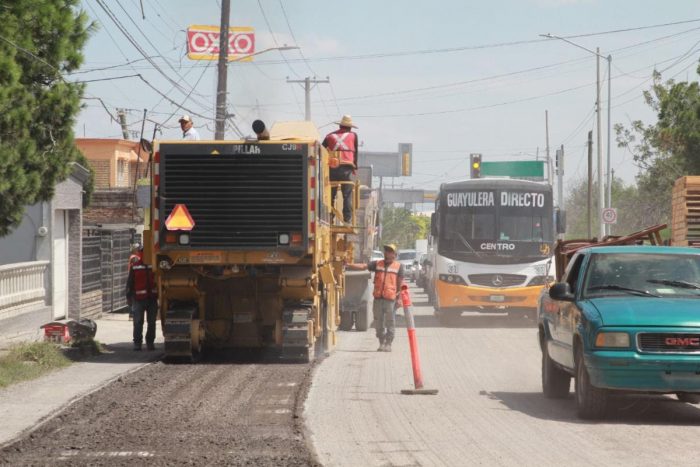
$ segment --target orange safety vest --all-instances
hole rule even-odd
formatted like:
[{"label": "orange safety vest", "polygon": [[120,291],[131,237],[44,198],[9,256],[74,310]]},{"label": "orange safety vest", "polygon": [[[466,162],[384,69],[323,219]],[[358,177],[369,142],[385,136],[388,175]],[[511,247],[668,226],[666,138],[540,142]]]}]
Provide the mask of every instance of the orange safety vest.
[{"label": "orange safety vest", "polygon": [[375,299],[395,300],[397,295],[398,285],[398,275],[401,264],[397,261],[393,261],[390,265],[385,266],[385,260],[381,260],[376,263],[376,267],[374,281],[374,288],[373,295]]},{"label": "orange safety vest", "polygon": [[153,299],[157,298],[157,288],[151,266],[142,264],[138,264],[133,266],[132,266],[134,298],[139,301],[149,299],[149,298]]},{"label": "orange safety vest", "polygon": [[346,129],[340,129],[334,132],[330,133],[326,136],[327,147],[330,151],[339,152],[339,163],[342,165],[350,165],[355,167],[355,161],[354,161],[356,146],[356,134]]}]

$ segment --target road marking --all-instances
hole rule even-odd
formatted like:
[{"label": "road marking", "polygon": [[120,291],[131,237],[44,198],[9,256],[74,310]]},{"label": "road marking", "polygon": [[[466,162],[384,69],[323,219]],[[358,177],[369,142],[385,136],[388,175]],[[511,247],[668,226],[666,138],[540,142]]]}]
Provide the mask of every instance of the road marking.
[{"label": "road marking", "polygon": [[260,410],[256,411],[257,413],[268,414],[278,414],[276,415],[288,414],[292,412],[290,409],[263,409],[265,410]]},{"label": "road marking", "polygon": [[146,451],[97,451],[93,452],[71,451],[65,451],[60,454],[60,459],[66,459],[72,457],[133,457],[144,458],[155,457],[155,453]]}]

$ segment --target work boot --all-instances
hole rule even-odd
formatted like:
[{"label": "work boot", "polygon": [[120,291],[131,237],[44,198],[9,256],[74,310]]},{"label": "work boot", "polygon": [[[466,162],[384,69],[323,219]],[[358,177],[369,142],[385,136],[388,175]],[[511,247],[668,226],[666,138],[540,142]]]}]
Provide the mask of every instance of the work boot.
[{"label": "work boot", "polygon": [[133,351],[141,351],[142,347],[142,344],[140,343],[134,343]]},{"label": "work boot", "polygon": [[147,350],[151,351],[155,350],[155,346],[154,343],[150,342],[152,343],[147,343]]},{"label": "work boot", "polygon": [[391,347],[391,343],[385,343],[384,346],[384,352],[390,352],[392,351]]},{"label": "work boot", "polygon": [[383,352],[385,348],[385,345],[383,341],[384,340],[380,340],[379,342],[380,344],[378,349],[376,350],[379,352]]}]

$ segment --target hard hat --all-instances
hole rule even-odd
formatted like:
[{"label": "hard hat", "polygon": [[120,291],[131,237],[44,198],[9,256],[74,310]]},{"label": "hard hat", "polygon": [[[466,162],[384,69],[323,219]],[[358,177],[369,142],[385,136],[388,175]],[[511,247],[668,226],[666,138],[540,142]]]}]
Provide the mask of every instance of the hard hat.
[{"label": "hard hat", "polygon": [[392,243],[393,244],[386,244],[383,246],[384,250],[390,250],[396,253],[397,251],[397,247],[396,245]]},{"label": "hard hat", "polygon": [[188,115],[183,115],[179,120],[180,123],[185,122],[192,122],[192,120],[190,116]]}]

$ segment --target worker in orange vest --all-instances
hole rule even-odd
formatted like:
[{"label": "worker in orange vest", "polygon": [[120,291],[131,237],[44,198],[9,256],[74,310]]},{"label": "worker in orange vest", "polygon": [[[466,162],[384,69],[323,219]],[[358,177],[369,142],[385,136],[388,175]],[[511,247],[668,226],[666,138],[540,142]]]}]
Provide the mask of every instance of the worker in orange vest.
[{"label": "worker in orange vest", "polygon": [[391,347],[395,334],[395,304],[403,283],[404,273],[403,266],[396,260],[397,248],[395,244],[386,244],[384,248],[384,260],[373,261],[368,264],[348,264],[347,268],[353,270],[368,270],[374,272],[373,311],[376,334],[380,344],[377,350],[384,352],[391,352]]},{"label": "worker in orange vest", "polygon": [[[331,182],[336,181],[346,182],[351,181],[357,165],[358,135],[351,130],[357,127],[353,124],[351,116],[347,115],[343,115],[342,119],[338,123],[339,129],[326,135],[323,142],[323,146],[339,155],[338,167],[331,167],[329,175]],[[342,184],[341,189],[343,197],[343,219],[346,224],[352,221],[352,185],[348,184]],[[333,187],[331,192],[332,198],[331,202],[334,204],[337,191],[337,188]]]},{"label": "worker in orange vest", "polygon": [[143,257],[143,248],[140,244],[136,243],[131,246],[131,253],[128,262],[128,270],[131,270],[132,265],[136,263],[141,261]]},{"label": "worker in orange vest", "polygon": [[129,272],[126,285],[126,292],[127,302],[131,309],[133,316],[133,336],[134,350],[138,351],[142,348],[144,317],[146,318],[147,328],[145,339],[148,350],[155,350],[154,344],[156,329],[157,305],[157,287],[151,266],[144,264],[141,258],[136,257]]}]

